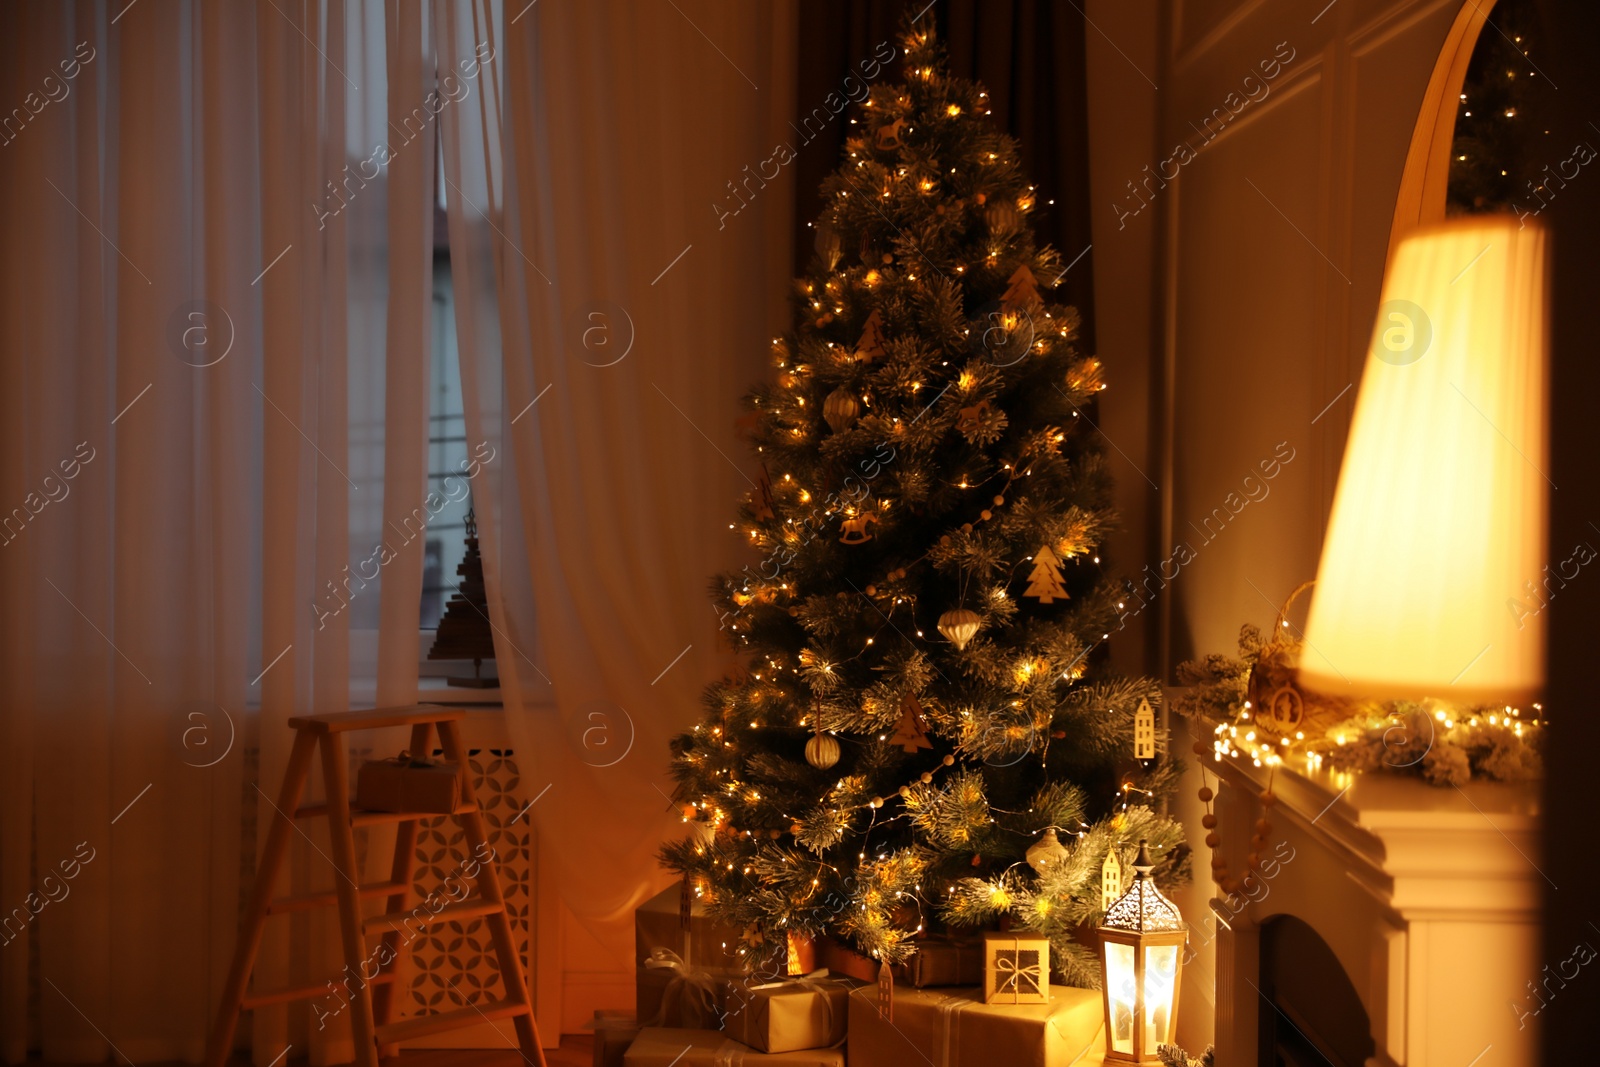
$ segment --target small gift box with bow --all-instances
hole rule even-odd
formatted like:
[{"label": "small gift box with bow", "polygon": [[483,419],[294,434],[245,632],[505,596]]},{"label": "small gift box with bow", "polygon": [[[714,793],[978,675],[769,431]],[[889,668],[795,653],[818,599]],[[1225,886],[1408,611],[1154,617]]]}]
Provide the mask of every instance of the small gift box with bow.
[{"label": "small gift box with bow", "polygon": [[1049,941],[1042,935],[1021,931],[991,932],[984,934],[984,1000],[991,1004],[1040,1004],[1050,1000],[1049,968]]},{"label": "small gift box with bow", "polygon": [[849,990],[858,983],[829,976],[826,969],[803,977],[773,982],[730,980],[724,999],[724,1029],[730,1037],[762,1052],[773,1053],[838,1046],[845,1040]]},{"label": "small gift box with bow", "polygon": [[460,782],[457,765],[451,762],[436,762],[424,756],[403,751],[397,758],[364,762],[358,770],[355,807],[361,810],[395,812],[452,814],[461,806]]}]

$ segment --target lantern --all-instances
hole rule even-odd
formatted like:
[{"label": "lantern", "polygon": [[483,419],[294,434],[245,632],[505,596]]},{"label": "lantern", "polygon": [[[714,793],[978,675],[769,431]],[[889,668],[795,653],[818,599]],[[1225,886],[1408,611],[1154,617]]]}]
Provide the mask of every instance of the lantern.
[{"label": "lantern", "polygon": [[1109,909],[1100,928],[1102,980],[1106,1017],[1107,1063],[1160,1064],[1156,1049],[1174,1038],[1183,948],[1187,940],[1187,927],[1175,905],[1159,892],[1149,874],[1153,868],[1143,839],[1134,866],[1136,877],[1129,889]]}]

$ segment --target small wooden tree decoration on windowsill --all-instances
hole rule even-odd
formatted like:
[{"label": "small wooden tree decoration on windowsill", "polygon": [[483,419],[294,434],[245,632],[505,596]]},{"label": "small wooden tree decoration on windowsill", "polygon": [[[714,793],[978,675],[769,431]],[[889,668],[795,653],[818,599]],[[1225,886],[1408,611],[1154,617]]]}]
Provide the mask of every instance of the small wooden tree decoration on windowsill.
[{"label": "small wooden tree decoration on windowsill", "polygon": [[428,654],[428,660],[473,660],[474,676],[470,678],[448,677],[448,686],[469,688],[498,688],[498,677],[482,677],[482,664],[486,660],[493,664],[495,652],[474,511],[469,510],[465,525],[466,555],[456,569],[461,579],[449,601],[437,628],[435,640]]}]

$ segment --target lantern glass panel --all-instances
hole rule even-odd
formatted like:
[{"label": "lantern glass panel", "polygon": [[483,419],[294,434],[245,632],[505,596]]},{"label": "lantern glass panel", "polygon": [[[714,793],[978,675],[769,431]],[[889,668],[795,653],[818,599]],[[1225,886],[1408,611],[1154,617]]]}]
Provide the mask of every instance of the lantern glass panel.
[{"label": "lantern glass panel", "polygon": [[1135,965],[1135,947],[1129,944],[1106,941],[1104,945],[1106,969],[1105,977],[1110,1017],[1111,1051],[1133,1053],[1134,1019],[1137,991]]},{"label": "lantern glass panel", "polygon": [[1144,1050],[1152,1050],[1170,1040],[1179,945],[1152,945],[1144,947],[1145,958],[1144,977]]}]

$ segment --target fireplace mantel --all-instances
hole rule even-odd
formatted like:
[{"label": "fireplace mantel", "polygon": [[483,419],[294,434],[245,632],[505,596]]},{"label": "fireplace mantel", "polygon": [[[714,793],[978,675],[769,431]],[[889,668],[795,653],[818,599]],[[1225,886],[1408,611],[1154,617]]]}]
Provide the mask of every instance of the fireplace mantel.
[{"label": "fireplace mantel", "polygon": [[1256,1064],[1260,1013],[1275,1011],[1258,993],[1260,926],[1277,915],[1293,915],[1310,925],[1337,957],[1367,1012],[1379,1067],[1462,1067],[1468,1062],[1519,1067],[1536,1062],[1535,1020],[1528,983],[1540,981],[1538,916],[1544,876],[1538,869],[1538,787],[1474,781],[1462,787],[1435,787],[1415,777],[1377,772],[1356,775],[1279,767],[1272,781],[1278,804],[1266,811],[1258,798],[1268,783],[1268,771],[1239,760],[1203,761],[1216,776],[1218,827],[1231,868],[1240,870],[1254,823],[1265,814],[1274,825],[1267,851],[1280,859],[1248,903],[1217,892],[1212,902],[1217,932],[1217,1062],[1243,1066]]}]

